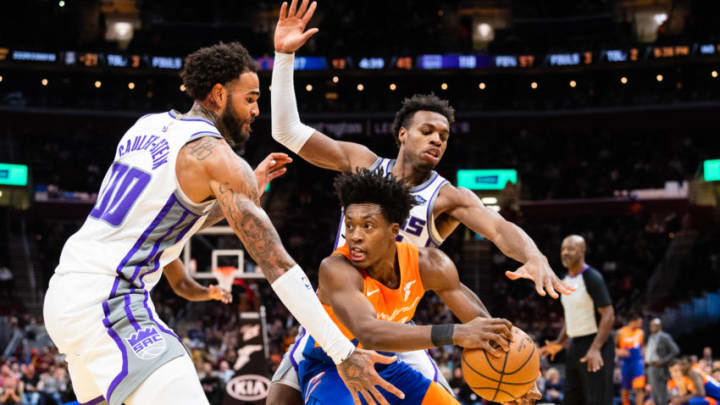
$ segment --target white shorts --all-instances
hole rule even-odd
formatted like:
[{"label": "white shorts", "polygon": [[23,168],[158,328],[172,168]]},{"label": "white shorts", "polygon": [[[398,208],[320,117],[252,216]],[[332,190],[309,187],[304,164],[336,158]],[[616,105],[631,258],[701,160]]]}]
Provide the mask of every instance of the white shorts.
[{"label": "white shorts", "polygon": [[[56,274],[51,278],[43,309],[47,331],[61,353],[65,353],[74,392],[81,404],[100,404],[106,402],[112,405],[129,404],[208,404],[189,355],[177,336],[158,317],[146,291],[137,291],[108,298],[110,291],[116,283],[115,277],[105,275],[84,273]],[[182,386],[183,395],[175,399],[179,382]],[[159,402],[147,400],[151,397],[163,399]]]}]

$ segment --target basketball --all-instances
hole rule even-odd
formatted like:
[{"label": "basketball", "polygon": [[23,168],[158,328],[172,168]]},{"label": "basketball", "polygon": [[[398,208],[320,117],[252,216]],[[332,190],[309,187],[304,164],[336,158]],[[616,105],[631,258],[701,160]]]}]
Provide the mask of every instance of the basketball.
[{"label": "basketball", "polygon": [[465,349],[462,358],[462,371],[465,381],[474,392],[485,399],[496,402],[505,402],[520,398],[530,390],[535,382],[536,378],[540,376],[540,362],[539,353],[533,340],[519,328],[513,327],[512,331],[513,337],[509,350],[503,356],[497,357],[490,356],[483,349]]}]

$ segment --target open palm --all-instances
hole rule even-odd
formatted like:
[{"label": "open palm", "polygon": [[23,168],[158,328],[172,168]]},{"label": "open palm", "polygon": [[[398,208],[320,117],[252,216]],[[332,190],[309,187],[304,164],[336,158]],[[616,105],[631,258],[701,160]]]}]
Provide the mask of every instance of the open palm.
[{"label": "open palm", "polygon": [[279,17],[275,32],[274,41],[275,51],[285,53],[293,53],[303,45],[313,35],[319,31],[316,27],[305,31],[305,27],[312,17],[316,8],[317,3],[314,1],[308,6],[309,0],[303,0],[299,8],[297,8],[297,0],[293,0],[288,8],[287,2],[283,2],[280,10]]}]

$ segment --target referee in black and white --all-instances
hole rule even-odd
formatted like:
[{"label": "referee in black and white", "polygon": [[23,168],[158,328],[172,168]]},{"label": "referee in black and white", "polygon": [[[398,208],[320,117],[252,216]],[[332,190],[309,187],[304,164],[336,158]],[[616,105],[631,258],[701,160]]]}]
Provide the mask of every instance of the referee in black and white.
[{"label": "referee in black and white", "polygon": [[599,271],[585,264],[586,242],[580,235],[570,235],[563,240],[561,248],[562,265],[568,269],[568,275],[562,280],[576,290],[573,294],[560,296],[564,312],[564,325],[558,337],[553,341],[546,341],[546,345],[540,349],[543,355],[550,355],[552,360],[557,353],[564,348],[565,342],[569,340],[566,364],[565,390],[563,404],[572,405],[611,405],[613,396],[613,384],[614,354],[613,339],[609,339],[614,321],[614,309],[603,277]]}]

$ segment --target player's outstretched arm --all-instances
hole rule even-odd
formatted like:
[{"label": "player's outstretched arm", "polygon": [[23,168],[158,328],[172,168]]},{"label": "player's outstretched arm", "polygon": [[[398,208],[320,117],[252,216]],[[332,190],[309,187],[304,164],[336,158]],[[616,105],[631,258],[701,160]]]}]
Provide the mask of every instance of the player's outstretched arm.
[{"label": "player's outstretched arm", "polygon": [[299,116],[293,82],[294,52],[298,49],[313,35],[318,32],[318,28],[305,29],[315,10],[317,3],[313,1],[308,7],[309,0],[304,0],[297,9],[297,0],[293,0],[289,8],[286,2],[282,5],[275,32],[274,41],[276,51],[272,75],[271,110],[272,135],[274,139],[310,163],[323,168],[339,171],[352,171],[359,167],[370,167],[378,157],[366,147],[356,143],[337,141],[302,123]]},{"label": "player's outstretched arm", "polygon": [[331,305],[335,314],[364,347],[375,350],[395,352],[421,350],[449,344],[455,344],[465,347],[482,348],[498,356],[502,350],[492,347],[490,341],[498,342],[503,350],[507,350],[510,336],[510,322],[500,319],[483,317],[473,318],[469,324],[443,325],[415,325],[379,320],[374,309],[363,293],[363,280],[359,273],[345,257],[336,255],[327,258],[321,263],[319,273],[320,284],[319,293],[320,297]]},{"label": "player's outstretched arm", "polygon": [[[403,393],[379,376],[374,367],[375,362],[390,363],[396,359],[360,349],[356,350],[354,346],[340,331],[323,309],[303,271],[288,254],[269,218],[259,204],[259,193],[255,174],[246,162],[236,155],[225,140],[207,137],[194,142],[206,142],[201,155],[195,156],[190,148],[180,153],[178,172],[189,172],[194,174],[186,184],[194,196],[208,195],[217,199],[218,204],[229,224],[239,238],[250,255],[256,262],[280,299],[297,320],[308,330],[338,366],[338,371],[353,395],[368,395],[379,385],[393,394],[402,397]],[[387,401],[382,397],[376,400],[382,405],[388,405]],[[365,400],[371,404],[377,403],[369,396]]]},{"label": "player's outstretched arm", "polygon": [[163,272],[169,283],[173,291],[178,295],[190,301],[199,301],[218,300],[226,304],[232,302],[232,296],[230,292],[215,285],[205,287],[198,283],[185,272],[182,262],[177,258],[164,267]]},{"label": "player's outstretched arm", "polygon": [[524,264],[514,272],[506,271],[506,276],[511,279],[525,278],[534,281],[538,294],[543,295],[550,294],[554,299],[559,297],[556,290],[563,294],[570,294],[575,290],[562,282],[552,270],[547,259],[538,249],[534,242],[521,228],[506,220],[498,213],[486,207],[474,193],[465,188],[447,185],[441,190],[442,204],[446,206],[448,215],[474,231],[484,236],[494,243],[504,254]]}]

